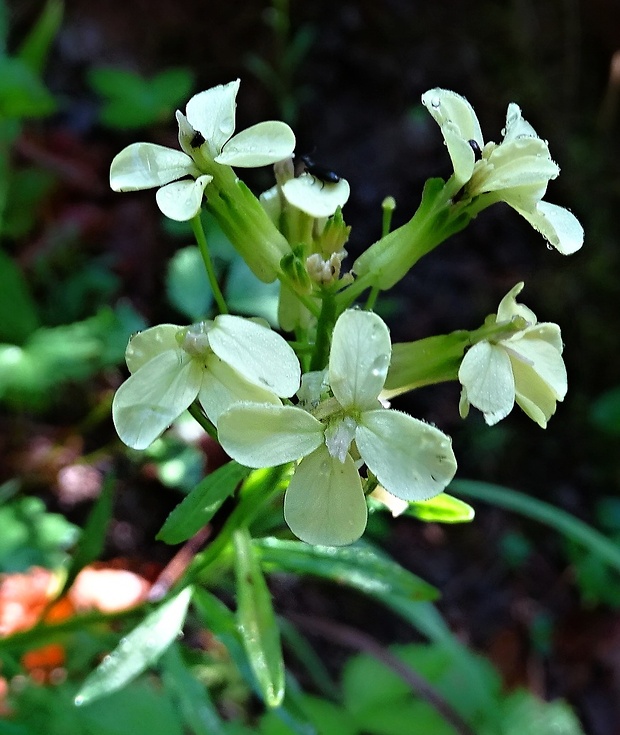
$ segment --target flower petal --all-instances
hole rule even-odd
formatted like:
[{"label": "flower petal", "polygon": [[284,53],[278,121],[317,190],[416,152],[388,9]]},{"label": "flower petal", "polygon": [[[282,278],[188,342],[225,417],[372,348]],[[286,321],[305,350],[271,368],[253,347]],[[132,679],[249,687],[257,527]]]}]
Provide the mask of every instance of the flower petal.
[{"label": "flower petal", "polygon": [[156,200],[159,208],[164,215],[176,221],[188,221],[198,214],[201,208],[204,189],[213,177],[209,175],[201,175],[196,180],[188,179],[173,182],[159,189],[156,193]]},{"label": "flower petal", "polygon": [[321,446],[302,460],[295,472],[286,491],[284,502],[284,518],[295,535],[305,542],[316,545],[339,546],[353,543],[363,534],[367,521],[367,506],[358,472],[349,454],[343,463],[331,457],[325,447]]},{"label": "flower petal", "polygon": [[439,494],[453,478],[457,466],[449,437],[436,428],[399,411],[383,409],[363,412],[356,434],[356,443],[362,459],[387,491],[404,500],[423,500]]},{"label": "flower petal", "polygon": [[192,159],[181,151],[150,143],[134,143],[125,148],[113,159],[110,170],[110,186],[115,191],[123,192],[147,189],[164,185],[188,175],[199,175]]},{"label": "flower petal", "polygon": [[525,413],[541,427],[545,428],[550,417],[555,413],[557,400],[561,400],[565,394],[565,390],[560,396],[540,375],[534,367],[513,359],[513,366],[516,388],[516,401]]},{"label": "flower petal", "polygon": [[176,337],[182,327],[171,324],[161,324],[137,333],[130,338],[125,354],[126,363],[130,373],[134,373],[141,367],[156,356],[166,351],[180,349]]},{"label": "flower petal", "polygon": [[492,425],[504,418],[510,413],[514,404],[515,388],[510,358],[501,346],[493,345],[486,341],[481,341],[470,348],[463,358],[458,375],[459,380],[466,390],[466,398],[470,403],[483,412],[486,423]]},{"label": "flower petal", "polygon": [[473,108],[465,98],[449,90],[436,88],[426,92],[422,96],[422,102],[436,121],[440,125],[454,168],[455,177],[459,183],[463,184],[471,178],[475,162],[475,155],[469,141],[474,140],[482,151],[484,144],[482,133],[478,119]]},{"label": "flower petal", "polygon": [[235,135],[224,145],[221,153],[215,159],[216,163],[240,167],[259,167],[275,163],[291,156],[295,147],[295,136],[292,130],[286,123],[279,121],[266,121],[254,125]]},{"label": "flower petal", "polygon": [[281,405],[281,401],[275,394],[248,381],[215,354],[211,353],[207,359],[206,369],[198,399],[203,407],[208,418],[216,425],[221,414],[235,403],[242,402],[264,403],[268,404]]},{"label": "flower petal", "polygon": [[350,185],[344,178],[335,184],[325,183],[308,173],[304,173],[298,177],[291,179],[283,185],[282,192],[289,203],[314,218],[328,217],[334,214],[338,207],[343,207],[350,197]]},{"label": "flower petal", "polygon": [[566,209],[544,201],[539,201],[535,210],[525,210],[511,204],[546,240],[562,254],[567,255],[572,254],[581,248],[584,238],[584,232],[582,226],[574,215]]},{"label": "flower petal", "polygon": [[502,132],[504,137],[503,142],[508,142],[519,138],[526,137],[538,138],[539,137],[530,123],[523,119],[520,107],[515,103],[510,103],[507,108],[506,125]]},{"label": "flower petal", "polygon": [[238,403],[220,415],[218,422],[218,438],[225,451],[239,463],[249,467],[259,468],[273,466],[296,460],[309,454],[323,443],[323,425],[309,413],[297,407],[249,403]]},{"label": "flower petal", "polygon": [[486,161],[489,167],[485,169],[484,180],[474,186],[479,193],[495,191],[517,187],[536,185],[545,185],[549,180],[557,177],[559,173],[559,167],[550,157],[547,144],[539,138],[522,137],[503,143],[495,148]]},{"label": "flower petal", "polygon": [[565,397],[567,390],[567,374],[565,365],[560,352],[547,341],[523,338],[519,339],[507,340],[502,343],[509,351],[516,387],[519,392],[525,393],[524,387],[519,381],[522,373],[517,371],[523,364],[535,373],[546,385],[556,399],[561,400]]},{"label": "flower petal", "polygon": [[[562,354],[564,346],[562,341],[560,328],[557,324],[545,322],[534,325],[525,329],[522,334],[524,339],[541,340],[551,345],[560,354]],[[510,345],[510,339],[505,342]]]},{"label": "flower petal", "polygon": [[537,321],[536,316],[533,311],[524,305],[516,301],[516,297],[520,294],[524,287],[524,282],[519,282],[504,296],[500,302],[497,313],[497,322],[509,322],[516,317],[523,317],[530,325],[535,325]]},{"label": "flower petal", "polygon": [[203,372],[200,364],[190,358],[181,350],[171,350],[162,353],[149,361],[123,383],[115,394],[112,407],[113,419],[118,435],[124,443],[135,449],[145,449],[189,406],[196,397],[200,388]]},{"label": "flower petal", "polygon": [[193,129],[201,133],[216,155],[219,154],[224,144],[233,134],[235,127],[236,96],[240,85],[240,80],[238,79],[227,84],[217,86],[193,96],[187,104],[186,109],[187,120]]},{"label": "flower petal", "polygon": [[213,327],[209,333],[209,343],[215,354],[240,373],[245,379],[282,397],[291,397],[300,386],[300,367],[298,359],[293,350],[283,338],[274,331],[251,320],[231,315],[221,315],[215,318]]},{"label": "flower petal", "polygon": [[391,355],[391,344],[388,328],[379,316],[371,312],[356,310],[349,310],[342,313],[338,319],[334,328],[329,364],[329,382],[335,397],[344,408],[355,407],[360,410],[376,407],[378,396],[385,382]]}]

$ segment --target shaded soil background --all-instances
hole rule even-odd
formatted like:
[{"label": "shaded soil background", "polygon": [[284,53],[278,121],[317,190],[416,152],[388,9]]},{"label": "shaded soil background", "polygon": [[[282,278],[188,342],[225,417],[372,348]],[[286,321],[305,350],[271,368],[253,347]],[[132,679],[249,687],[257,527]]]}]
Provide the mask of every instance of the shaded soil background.
[{"label": "shaded soil background", "polygon": [[[395,340],[409,340],[459,328],[476,328],[515,282],[527,283],[522,298],[542,319],[562,325],[570,392],[545,433],[517,412],[491,430],[476,416],[459,420],[457,385],[421,390],[399,405],[453,435],[460,476],[499,483],[545,499],[596,525],[598,501],[619,495],[618,440],[591,425],[591,401],[620,382],[618,339],[620,150],[618,117],[609,60],[620,45],[620,5],[612,0],[468,1],[369,0],[338,2],[291,3],[292,30],[305,26],[314,38],[290,85],[298,114],[292,122],[302,151],[309,151],[349,180],[353,194],[344,211],[353,232],[348,252],[353,256],[379,236],[383,197],[396,197],[395,225],[411,217],[427,177],[449,175],[449,160],[436,125],[420,106],[420,94],[435,85],[456,90],[471,100],[487,138],[498,140],[507,104],[515,100],[550,147],[563,172],[545,197],[574,211],[587,231],[584,249],[569,259],[551,251],[517,214],[500,205],[484,212],[469,228],[420,262],[382,306]],[[64,22],[46,79],[61,102],[61,112],[53,120],[28,127],[20,153],[25,159],[44,161],[62,171],[62,184],[42,215],[43,226],[34,239],[19,244],[19,259],[26,270],[53,247],[59,231],[72,231],[84,257],[108,257],[122,284],[114,299],[129,299],[151,324],[174,318],[162,297],[164,268],[178,243],[164,233],[152,193],[119,196],[107,191],[108,166],[113,155],[137,136],[108,131],[97,124],[98,100],[85,81],[89,68],[110,65],[150,75],[171,66],[187,66],[196,73],[196,91],[241,77],[238,111],[239,128],[280,115],[278,101],[247,68],[252,54],[275,62],[277,50],[262,2],[68,0]],[[398,520],[385,543],[398,560],[442,590],[441,608],[460,637],[495,660],[509,686],[522,682],[544,697],[566,696],[592,735],[620,734],[620,617],[612,605],[583,596],[563,540],[543,528],[481,505],[475,522],[464,528],[426,526]],[[90,408],[123,380],[122,370],[66,392],[52,416],[4,416],[2,480],[19,471],[48,501],[80,519],[87,498],[58,498],[57,473],[67,462],[113,441],[112,422],[103,420],[94,432],[78,428]],[[165,560],[168,552],[152,541],[175,497],[142,472],[127,467],[109,542],[109,552]],[[320,586],[304,585],[304,589],[274,588],[280,612],[301,607],[363,627],[387,643],[412,634],[361,600],[323,594]],[[40,10],[41,2],[14,0],[9,4],[14,39],[21,38]],[[172,122],[148,130],[147,140],[174,145],[176,130]],[[260,171],[243,178],[258,191],[270,185],[269,171]]]}]

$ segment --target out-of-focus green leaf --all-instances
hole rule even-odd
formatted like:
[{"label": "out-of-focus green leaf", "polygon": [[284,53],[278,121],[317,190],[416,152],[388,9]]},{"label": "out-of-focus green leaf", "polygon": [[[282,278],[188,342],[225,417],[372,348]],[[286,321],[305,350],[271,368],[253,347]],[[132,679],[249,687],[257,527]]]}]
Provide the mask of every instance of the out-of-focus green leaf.
[{"label": "out-of-focus green leaf", "polygon": [[193,75],[189,70],[182,68],[166,70],[151,80],[147,80],[132,72],[113,68],[98,68],[89,72],[89,81],[93,89],[105,99],[101,114],[102,123],[112,128],[127,129],[142,127],[164,120],[172,116],[175,108],[186,102],[193,84]]},{"label": "out-of-focus green leaf", "polygon": [[115,477],[109,474],[105,480],[100,494],[87,519],[72,559],[64,586],[65,590],[69,588],[81,570],[93,561],[98,559],[104,547],[107,528],[112,515]]},{"label": "out-of-focus green leaf", "polygon": [[237,530],[234,535],[236,584],[238,609],[237,614],[241,633],[246,651],[260,687],[264,701],[271,708],[279,706],[284,698],[284,668],[279,633],[273,609],[271,594],[264,579],[258,558],[247,530]]},{"label": "out-of-focus green leaf", "polygon": [[209,314],[213,301],[213,296],[204,265],[200,252],[196,246],[188,246],[177,251],[168,264],[166,283],[166,289],[169,301],[179,312],[193,321],[199,321]]},{"label": "out-of-focus green leaf", "polygon": [[61,514],[48,513],[43,502],[37,497],[21,497],[6,503],[0,507],[0,572],[21,572],[35,565],[52,569],[58,567],[65,561],[66,551],[76,540],[79,534],[79,529],[67,521]]},{"label": "out-of-focus green leaf", "polygon": [[417,601],[437,599],[438,593],[435,588],[367,544],[359,542],[351,546],[338,547],[313,546],[297,541],[285,541],[273,538],[264,538],[253,541],[259,550],[266,569],[274,571],[284,571],[300,574],[310,574],[346,584],[366,593],[379,597],[390,594]]},{"label": "out-of-focus green leaf", "polygon": [[[359,731],[350,715],[341,707],[329,701],[307,695],[301,695],[304,711],[306,712],[313,730],[318,735],[357,735]],[[261,718],[259,731],[261,735],[296,735],[297,731],[286,723],[275,711],[269,711]]]},{"label": "out-of-focus green leaf", "polygon": [[87,678],[75,698],[75,704],[81,706],[121,689],[155,662],[174,640],[181,631],[192,594],[192,587],[186,587],[173,598],[162,604],[145,618],[143,622],[121,640],[119,644]]},{"label": "out-of-focus green leaf", "polygon": [[232,261],[227,275],[225,291],[226,300],[231,310],[237,313],[263,317],[273,326],[278,325],[278,307],[280,287],[279,282],[275,281],[270,284],[264,284],[254,275],[243,259],[239,256]]},{"label": "out-of-focus green leaf", "polygon": [[23,343],[34,331],[38,325],[38,318],[35,303],[30,293],[24,276],[12,258],[0,250],[0,342],[4,342],[18,345]]},{"label": "out-of-focus green leaf", "polygon": [[[529,692],[521,690],[511,694],[501,703],[500,710],[502,721],[502,735],[584,735],[584,731],[575,715],[566,702],[560,701],[546,702],[539,699]],[[495,735],[496,730],[484,727],[481,731],[481,735]]]},{"label": "out-of-focus green leaf", "polygon": [[37,219],[37,212],[40,202],[46,197],[53,187],[55,179],[50,172],[37,168],[25,168],[13,173],[10,177],[2,231],[4,235],[14,238],[19,238],[29,233],[36,223]]},{"label": "out-of-focus green leaf", "polygon": [[158,539],[170,544],[180,543],[191,537],[210,521],[225,499],[231,495],[241,480],[249,474],[250,470],[233,461],[231,461],[209,475],[198,485],[189,494],[169,515],[158,535]]},{"label": "out-of-focus green leaf", "polygon": [[28,65],[19,59],[8,57],[0,57],[0,118],[17,118],[40,117],[51,114],[57,108],[54,98],[41,81]]},{"label": "out-of-focus green leaf", "polygon": [[473,520],[475,513],[474,509],[466,503],[446,493],[440,493],[440,494],[426,501],[415,501],[410,503],[405,514],[426,522],[447,523],[461,523]]},{"label": "out-of-focus green leaf", "polygon": [[17,53],[18,57],[36,74],[41,76],[45,68],[51,46],[58,32],[62,22],[64,10],[64,3],[60,0],[48,0],[41,14],[21,45]]},{"label": "out-of-focus green leaf", "polygon": [[178,708],[189,731],[194,735],[224,735],[223,723],[209,695],[207,687],[192,672],[185,663],[178,644],[172,644],[161,658],[160,665],[165,688],[178,704]]},{"label": "out-of-focus green leaf", "polygon": [[590,409],[590,419],[593,425],[602,431],[612,436],[620,436],[620,387],[615,387],[598,396],[593,402]]}]

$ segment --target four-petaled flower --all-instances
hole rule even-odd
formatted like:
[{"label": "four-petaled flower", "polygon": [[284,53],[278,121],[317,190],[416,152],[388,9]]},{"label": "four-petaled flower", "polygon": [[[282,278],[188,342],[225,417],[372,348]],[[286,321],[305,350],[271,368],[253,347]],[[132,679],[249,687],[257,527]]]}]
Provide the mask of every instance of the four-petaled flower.
[{"label": "four-petaled flower", "polygon": [[[313,544],[340,545],[351,543],[361,536],[366,525],[367,507],[358,467],[362,462],[391,494],[406,500],[427,499],[441,492],[454,476],[456,463],[449,438],[436,428],[401,412],[384,408],[378,398],[385,382],[391,354],[389,331],[379,316],[371,312],[348,310],[336,322],[325,380],[312,390],[306,381],[302,386],[303,407],[247,403],[234,405],[219,416],[218,432],[221,445],[237,461],[249,467],[267,467],[301,459],[286,491],[284,513],[289,527],[301,539]],[[321,378],[320,374],[310,373],[309,378]]]},{"label": "four-petaled flower", "polygon": [[562,254],[572,254],[583,245],[583,229],[574,215],[564,208],[542,201],[549,180],[556,178],[560,169],[551,158],[547,142],[538,137],[532,126],[522,118],[520,108],[514,103],[509,103],[502,143],[484,142],[479,122],[474,110],[466,99],[452,91],[436,88],[422,94],[422,102],[440,126],[454,169],[455,186],[459,188],[459,200],[466,200],[486,193],[486,202],[504,201],[518,212]]},{"label": "four-petaled flower", "polygon": [[300,385],[300,365],[295,353],[284,339],[267,327],[254,321],[235,316],[219,315],[212,321],[205,321],[186,327],[168,324],[153,327],[137,334],[130,340],[126,353],[126,362],[131,375],[119,388],[113,400],[113,419],[118,435],[124,443],[135,449],[145,449],[197,398],[210,421],[216,425],[221,413],[234,403],[240,401],[253,401],[281,405],[280,397],[291,397]]},{"label": "four-petaled flower", "polygon": [[178,110],[176,115],[179,128],[179,141],[182,151],[150,143],[140,142],[129,145],[114,158],[110,172],[110,186],[115,191],[132,191],[158,187],[156,197],[159,208],[169,218],[181,221],[190,220],[200,211],[204,189],[214,178],[206,169],[214,163],[239,167],[258,167],[274,163],[291,156],[295,145],[295,136],[289,126],[279,121],[268,121],[257,124],[233,136],[235,128],[235,102],[240,80],[220,85],[193,96],[187,104],[185,116]]},{"label": "four-petaled flower", "polygon": [[516,402],[531,419],[544,428],[556,409],[556,402],[563,400],[567,390],[567,377],[562,355],[563,346],[559,327],[552,323],[537,323],[536,315],[525,306],[516,302],[516,297],[525,286],[521,281],[500,302],[496,317],[496,324],[508,324],[517,317],[524,319],[528,325],[523,329],[499,341],[484,340],[473,345],[464,356],[458,375],[462,388],[460,409],[463,417],[467,415],[470,404],[482,411],[487,424],[493,425],[508,415]]}]

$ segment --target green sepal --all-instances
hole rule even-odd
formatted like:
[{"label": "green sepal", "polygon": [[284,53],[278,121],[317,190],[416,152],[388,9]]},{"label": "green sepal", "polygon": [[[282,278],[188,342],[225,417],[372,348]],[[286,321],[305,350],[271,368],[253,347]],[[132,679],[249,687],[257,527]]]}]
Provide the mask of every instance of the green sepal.
[{"label": "green sepal", "polygon": [[447,381],[457,380],[459,367],[466,349],[471,343],[470,333],[465,330],[459,330],[448,334],[435,336],[407,343],[397,343],[392,346],[392,356],[382,397],[389,398],[420,387]]},{"label": "green sepal", "polygon": [[404,514],[418,519],[425,522],[448,523],[458,523],[469,522],[473,520],[475,513],[474,508],[465,502],[446,493],[442,493],[428,500],[411,502],[406,510]]},{"label": "green sepal", "polygon": [[263,576],[258,555],[252,544],[252,540],[247,530],[243,529],[235,532],[233,538],[235,553],[235,567],[237,587],[237,617],[245,649],[266,705],[271,708],[278,707],[282,702],[285,690],[284,669],[279,631],[276,621],[270,592]]}]

